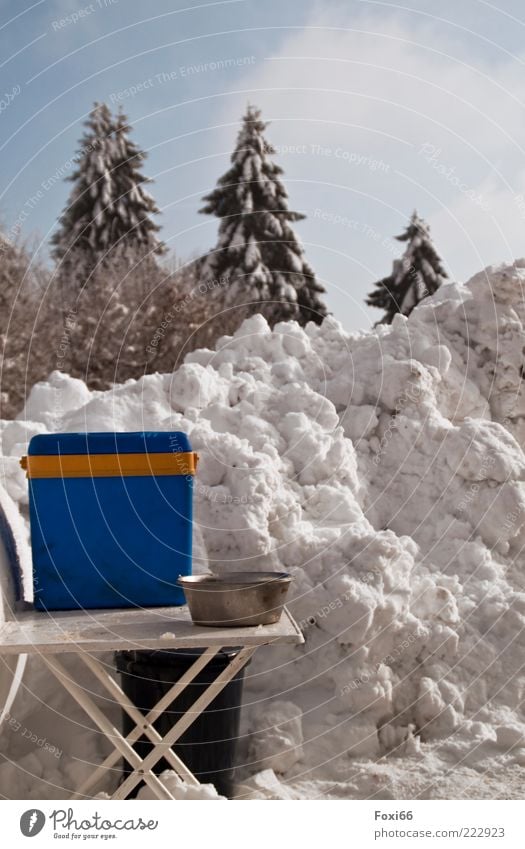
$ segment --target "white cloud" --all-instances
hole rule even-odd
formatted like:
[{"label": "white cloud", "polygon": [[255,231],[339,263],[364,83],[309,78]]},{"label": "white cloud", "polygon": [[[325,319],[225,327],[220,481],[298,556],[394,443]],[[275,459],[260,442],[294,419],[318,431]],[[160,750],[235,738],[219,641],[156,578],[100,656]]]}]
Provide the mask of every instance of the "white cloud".
[{"label": "white cloud", "polygon": [[[525,125],[522,105],[525,101],[525,63],[523,57],[480,58],[462,41],[437,25],[413,20],[411,24],[379,15],[358,18],[333,7],[316,13],[304,30],[285,36],[278,53],[256,66],[247,81],[248,94],[229,101],[222,119],[227,122],[237,119],[244,100],[251,99],[262,107],[264,116],[272,120],[269,137],[283,151],[278,161],[284,167],[293,206],[310,214],[301,231],[317,270],[330,281],[330,305],[349,327],[363,326],[362,299],[376,276],[389,272],[393,244],[382,241],[399,232],[414,206],[430,220],[438,247],[453,272],[460,278],[479,269],[480,265],[525,253],[525,221],[514,196],[525,186]],[[362,224],[362,232],[347,225],[328,224],[313,217],[317,207]],[[429,158],[430,145],[434,148],[434,159]]]}]

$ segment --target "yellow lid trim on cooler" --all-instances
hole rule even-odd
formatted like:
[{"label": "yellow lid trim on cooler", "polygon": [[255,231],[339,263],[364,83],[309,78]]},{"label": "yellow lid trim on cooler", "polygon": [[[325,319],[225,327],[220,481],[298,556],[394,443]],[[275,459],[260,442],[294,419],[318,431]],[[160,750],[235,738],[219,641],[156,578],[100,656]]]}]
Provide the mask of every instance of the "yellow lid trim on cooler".
[{"label": "yellow lid trim on cooler", "polygon": [[21,458],[20,463],[28,478],[106,477],[174,475],[195,475],[198,458],[196,452],[160,452],[158,453],[129,453],[57,455],[29,455]]}]

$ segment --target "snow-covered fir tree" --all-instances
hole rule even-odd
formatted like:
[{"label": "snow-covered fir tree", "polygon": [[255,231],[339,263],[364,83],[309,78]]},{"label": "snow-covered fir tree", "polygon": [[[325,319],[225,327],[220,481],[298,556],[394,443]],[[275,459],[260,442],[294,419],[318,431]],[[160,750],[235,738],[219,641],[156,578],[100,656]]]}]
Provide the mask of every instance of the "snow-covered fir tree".
[{"label": "snow-covered fir tree", "polygon": [[76,159],[76,168],[67,179],[73,182],[73,188],[52,240],[53,256],[59,265],[57,274],[77,291],[99,265],[109,257],[124,256],[131,262],[163,251],[164,247],[157,237],[158,226],[151,217],[158,212],[157,205],[143,186],[150,181],[141,174],[140,169],[146,154],[140,150],[129,137],[130,128],[123,113],[114,118],[106,104],[96,103],[86,123],[86,128]]},{"label": "snow-covered fir tree", "polygon": [[281,179],[283,170],[269,158],[276,152],[263,135],[267,125],[258,109],[248,106],[231,160],[232,166],[219,180],[215,189],[202,199],[205,204],[200,212],[216,215],[220,221],[217,247],[202,261],[200,271],[202,280],[220,282],[219,289],[226,288],[226,304],[247,305],[249,312],[262,312],[272,325],[279,320],[294,319],[303,325],[310,321],[320,323],[328,312],[322,298],[324,290],[304,256],[304,251],[291,225],[305,217],[288,209],[288,195]]},{"label": "snow-covered fir tree", "polygon": [[[167,247],[158,238],[159,226],[152,217],[158,214],[159,210],[153,198],[144,186],[153,182],[140,172],[147,154],[138,147],[130,137],[131,127],[125,114],[120,109],[116,119],[115,141],[116,141],[115,164],[113,174],[115,188],[114,192],[118,221],[122,222],[123,240],[131,245],[134,251],[142,257],[164,254]],[[124,231],[125,223],[128,229]]]},{"label": "snow-covered fir tree", "polygon": [[395,314],[400,312],[407,317],[419,302],[436,291],[448,277],[443,264],[431,240],[429,225],[414,211],[406,231],[395,238],[402,242],[407,242],[406,250],[401,258],[394,260],[391,275],[377,282],[374,289],[365,301],[369,305],[385,310],[385,315],[378,323],[391,323]]}]

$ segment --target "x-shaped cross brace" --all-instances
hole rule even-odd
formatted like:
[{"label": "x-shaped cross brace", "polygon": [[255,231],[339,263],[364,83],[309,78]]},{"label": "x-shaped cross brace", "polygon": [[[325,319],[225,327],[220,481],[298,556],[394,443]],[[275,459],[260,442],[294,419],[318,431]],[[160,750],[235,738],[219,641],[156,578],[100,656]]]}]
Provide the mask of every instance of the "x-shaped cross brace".
[{"label": "x-shaped cross brace", "polygon": [[[208,686],[192,706],[173,726],[163,739],[153,725],[154,721],[182,692],[221,649],[209,647],[203,653],[145,716],[139,711],[101,662],[84,652],[77,655],[104,686],[113,698],[135,723],[135,728],[125,737],[111,722],[84,689],[77,683],[54,655],[40,655],[43,661],[64,687],[89,716],[115,748],[82,784],[71,798],[83,797],[122,756],[131,764],[133,770],[112,795],[111,799],[125,799],[140,781],[145,781],[158,799],[173,799],[174,797],[152,769],[163,756],[182,780],[190,784],[199,785],[198,780],[171,748],[187,729],[252,657],[257,647],[244,647]],[[132,746],[143,734],[154,744],[151,752],[142,760]]]}]

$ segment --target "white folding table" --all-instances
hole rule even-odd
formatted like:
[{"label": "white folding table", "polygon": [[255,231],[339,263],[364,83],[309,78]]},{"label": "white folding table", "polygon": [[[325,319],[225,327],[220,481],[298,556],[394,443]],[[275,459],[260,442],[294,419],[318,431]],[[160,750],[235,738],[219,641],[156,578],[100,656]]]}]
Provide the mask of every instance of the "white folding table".
[{"label": "white folding table", "polygon": [[[175,798],[152,768],[164,757],[183,782],[199,784],[198,780],[173,750],[173,745],[230,681],[248,662],[258,647],[278,643],[304,643],[302,634],[286,607],[278,623],[266,626],[225,628],[206,627],[193,624],[186,607],[116,610],[84,610],[51,612],[23,611],[17,614],[17,618],[0,625],[0,655],[37,654],[52,673],[89,716],[114,747],[114,751],[93,772],[76,791],[72,798],[85,797],[122,755],[132,767],[132,771],[113,794],[112,799],[125,799],[138,783],[145,781],[159,800]],[[136,708],[103,663],[92,655],[97,653],[127,650],[161,650],[199,647],[205,651],[145,716]],[[196,700],[191,709],[180,718],[163,738],[154,727],[155,720],[174,700],[223,647],[241,647],[239,652]],[[125,737],[61,663],[57,655],[72,652],[94,675],[135,724],[134,729]],[[132,745],[144,734],[154,744],[149,754],[142,760]]]}]

